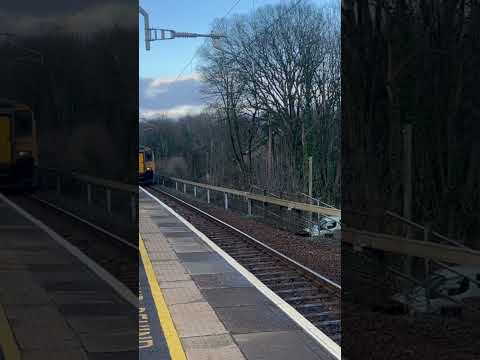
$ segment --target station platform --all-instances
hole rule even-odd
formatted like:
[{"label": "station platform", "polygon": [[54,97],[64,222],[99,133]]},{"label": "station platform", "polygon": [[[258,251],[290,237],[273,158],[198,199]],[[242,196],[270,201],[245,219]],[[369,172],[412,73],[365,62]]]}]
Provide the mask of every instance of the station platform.
[{"label": "station platform", "polygon": [[141,189],[139,196],[140,246],[143,267],[140,278],[140,286],[143,298],[140,303],[140,312],[144,314],[140,328],[140,359],[237,360],[289,360],[293,359],[312,360],[334,359],[338,358],[331,354],[290,316],[259,290],[252,280],[214,246],[208,243],[192,225],[146,190]]},{"label": "station platform", "polygon": [[13,360],[48,360],[71,360],[136,359],[138,355],[138,304],[123,296],[114,279],[107,276],[81,253],[50,229],[0,194],[0,359]]}]

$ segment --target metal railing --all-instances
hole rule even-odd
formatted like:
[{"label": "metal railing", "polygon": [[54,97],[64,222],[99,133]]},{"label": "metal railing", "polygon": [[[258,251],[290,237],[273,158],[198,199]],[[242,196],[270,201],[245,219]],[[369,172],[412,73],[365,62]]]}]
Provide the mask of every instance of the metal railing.
[{"label": "metal railing", "polygon": [[37,168],[39,190],[45,190],[54,191],[57,196],[68,198],[90,207],[94,207],[102,209],[108,216],[119,215],[127,215],[131,223],[136,223],[138,216],[138,209],[137,205],[138,195],[138,190],[137,186],[99,178],[73,172],[69,172],[50,168]]},{"label": "metal railing", "polygon": [[[441,292],[431,287],[429,281],[431,275],[440,270],[445,270],[467,280],[471,283],[480,286],[479,280],[458,270],[449,264],[480,266],[480,251],[472,249],[458,241],[451,239],[432,230],[430,225],[424,226],[391,211],[385,211],[384,214],[398,220],[404,225],[423,232],[423,239],[416,239],[411,236],[404,237],[356,230],[345,227],[342,232],[342,241],[352,244],[355,249],[367,248],[381,250],[393,254],[419,258],[424,261],[423,281],[414,278],[405,272],[386,266],[387,270],[404,279],[425,289],[425,307],[427,314],[431,306],[431,299],[434,295],[449,301],[453,304],[464,306],[463,302],[456,299],[448,293]],[[437,238],[438,242],[431,240]]]},{"label": "metal railing", "polygon": [[256,201],[265,204],[269,204],[287,208],[289,210],[295,210],[320,214],[326,216],[335,216],[340,217],[341,212],[339,209],[298,202],[271,196],[257,194],[250,192],[195,182],[177,178],[161,176],[157,182],[165,184],[165,179],[172,181],[175,185],[176,190],[178,191],[179,187],[183,187],[183,192],[187,192],[187,186],[192,187],[195,194],[197,188],[201,188],[207,190],[207,202],[210,202],[211,191],[223,193],[224,197],[224,207],[228,210],[228,205],[229,195],[239,196],[245,199],[248,204],[248,213],[251,214],[251,202]]},{"label": "metal railing", "polygon": [[[434,236],[439,239],[453,245],[466,250],[474,250],[457,241],[451,239],[434,231],[433,232],[429,226],[423,226],[411,220],[400,215],[390,211],[386,211],[386,215],[392,216],[402,222],[408,226],[415,228],[424,232],[424,241],[431,241],[431,236]],[[429,258],[425,258],[425,278],[427,282],[429,278],[431,273],[431,264],[434,264],[440,268],[444,269],[457,275],[458,276],[468,280],[468,281],[480,286],[480,282],[470,276],[457,271],[457,270],[446,264],[440,261],[434,260]],[[426,294],[427,310],[430,304],[429,298],[431,289],[425,286]],[[443,293],[442,295],[444,298],[445,296]]]}]

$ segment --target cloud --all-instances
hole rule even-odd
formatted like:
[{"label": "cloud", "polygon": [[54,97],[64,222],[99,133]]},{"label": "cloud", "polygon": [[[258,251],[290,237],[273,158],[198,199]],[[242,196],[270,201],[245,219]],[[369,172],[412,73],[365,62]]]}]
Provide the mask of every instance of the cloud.
[{"label": "cloud", "polygon": [[200,76],[194,72],[194,74],[182,77],[177,80],[169,77],[153,78],[140,78],[139,91],[140,117],[151,118],[158,117],[162,115],[176,118],[187,115],[199,114],[204,108],[205,104],[200,93],[201,85]]},{"label": "cloud", "polygon": [[163,117],[163,116],[168,118],[177,119],[183,117],[187,115],[196,115],[201,113],[204,109],[203,105],[196,106],[190,105],[183,105],[175,107],[168,109],[142,109],[140,115],[142,117],[146,119],[154,119]]}]

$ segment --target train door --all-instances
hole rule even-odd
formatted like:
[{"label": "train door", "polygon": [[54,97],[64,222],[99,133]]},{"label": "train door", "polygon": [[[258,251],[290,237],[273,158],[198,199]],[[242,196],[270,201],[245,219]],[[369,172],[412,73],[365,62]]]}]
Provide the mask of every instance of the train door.
[{"label": "train door", "polygon": [[156,163],[155,154],[153,150],[151,151],[152,163],[152,170],[154,174],[155,177],[156,171]]},{"label": "train door", "polygon": [[142,176],[145,172],[145,163],[144,154],[143,152],[139,152],[139,174],[142,174]]},{"label": "train door", "polygon": [[0,166],[7,166],[11,164],[12,158],[12,152],[11,131],[11,118],[5,115],[0,115]]}]

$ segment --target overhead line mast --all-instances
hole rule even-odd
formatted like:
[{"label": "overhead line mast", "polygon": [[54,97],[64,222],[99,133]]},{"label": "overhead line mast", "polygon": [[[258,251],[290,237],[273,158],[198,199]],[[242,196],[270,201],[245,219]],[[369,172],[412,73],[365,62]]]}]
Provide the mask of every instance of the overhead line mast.
[{"label": "overhead line mast", "polygon": [[211,38],[215,41],[226,36],[218,34],[207,34],[184,32],[178,32],[174,30],[169,29],[157,28],[151,28],[149,21],[149,14],[139,5],[139,12],[144,18],[145,43],[145,47],[148,52],[150,49],[150,44],[152,41],[167,40],[172,40],[176,38],[199,38],[197,37]]}]

